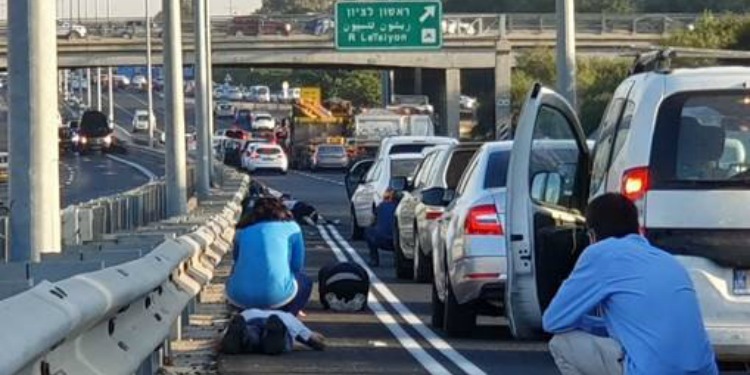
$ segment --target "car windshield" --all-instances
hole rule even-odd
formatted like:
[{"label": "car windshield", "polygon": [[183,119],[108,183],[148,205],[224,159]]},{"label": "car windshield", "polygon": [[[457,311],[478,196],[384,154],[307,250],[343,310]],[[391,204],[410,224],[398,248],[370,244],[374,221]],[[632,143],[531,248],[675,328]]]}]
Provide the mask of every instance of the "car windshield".
[{"label": "car windshield", "polygon": [[414,153],[421,153],[423,149],[435,146],[434,144],[418,143],[420,144],[406,144],[396,145],[392,146],[388,153],[391,155],[395,154]]},{"label": "car windshield", "polygon": [[83,134],[90,137],[102,137],[110,134],[112,130],[109,126],[107,116],[101,112],[95,111],[88,111],[83,114],[80,124],[80,129]]},{"label": "car windshield", "polygon": [[446,171],[445,180],[447,187],[452,190],[455,190],[460,180],[463,173],[466,169],[476,150],[471,150],[457,150],[452,155]]},{"label": "car windshield", "polygon": [[423,159],[416,158],[414,159],[403,159],[391,160],[391,177],[412,177],[417,167],[422,160]]},{"label": "car windshield", "polygon": [[750,178],[750,96],[745,92],[725,92],[695,92],[675,95],[669,98],[662,104],[658,117],[651,159],[654,170],[652,175],[655,188],[662,184],[692,186],[697,183],[709,183],[713,185],[727,185],[746,184]]},{"label": "car windshield", "polygon": [[143,122],[148,121],[148,115],[144,114],[140,114],[138,115],[137,116],[137,121]]},{"label": "car windshield", "polygon": [[270,116],[262,115],[258,115],[260,116],[256,116],[256,120],[263,121],[272,121],[272,117]]},{"label": "car windshield", "polygon": [[486,189],[493,188],[506,187],[507,177],[507,173],[510,157],[510,151],[498,151],[490,154],[486,170],[484,186]]},{"label": "car windshield", "polygon": [[346,153],[343,147],[331,146],[327,146],[325,147],[319,147],[318,150],[318,154],[323,155],[338,156],[342,156]]}]

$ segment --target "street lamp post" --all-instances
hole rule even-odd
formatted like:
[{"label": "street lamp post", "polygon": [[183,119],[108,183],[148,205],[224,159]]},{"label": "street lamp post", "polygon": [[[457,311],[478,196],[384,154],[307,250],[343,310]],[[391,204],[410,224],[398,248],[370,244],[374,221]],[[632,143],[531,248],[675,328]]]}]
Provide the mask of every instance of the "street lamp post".
[{"label": "street lamp post", "polygon": [[144,0],[146,29],[146,41],[147,49],[146,47],[147,73],[147,99],[148,113],[149,143],[150,147],[154,147],[154,129],[155,125],[152,118],[153,110],[153,95],[152,58],[151,27],[151,21],[149,13],[149,0]]},{"label": "street lamp post", "polygon": [[556,0],[556,9],[558,22],[557,39],[557,66],[558,88],[559,93],[565,97],[570,103],[573,108],[577,108],[576,77],[576,61],[575,20],[575,6],[573,0]]}]

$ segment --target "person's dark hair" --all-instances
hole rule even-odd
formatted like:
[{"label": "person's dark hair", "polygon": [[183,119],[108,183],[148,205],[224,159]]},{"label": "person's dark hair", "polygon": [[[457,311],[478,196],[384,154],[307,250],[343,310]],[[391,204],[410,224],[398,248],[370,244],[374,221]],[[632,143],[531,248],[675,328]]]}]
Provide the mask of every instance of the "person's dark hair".
[{"label": "person's dark hair", "polygon": [[595,198],[588,206],[586,212],[586,218],[587,226],[593,231],[597,241],[603,240],[611,237],[620,238],[632,234],[639,234],[638,210],[631,200],[621,194],[615,193],[608,193]]},{"label": "person's dark hair", "polygon": [[281,200],[273,197],[262,197],[255,200],[253,207],[249,212],[241,217],[237,225],[238,230],[260,222],[277,221],[285,221],[292,220],[292,216],[288,209],[284,205]]}]

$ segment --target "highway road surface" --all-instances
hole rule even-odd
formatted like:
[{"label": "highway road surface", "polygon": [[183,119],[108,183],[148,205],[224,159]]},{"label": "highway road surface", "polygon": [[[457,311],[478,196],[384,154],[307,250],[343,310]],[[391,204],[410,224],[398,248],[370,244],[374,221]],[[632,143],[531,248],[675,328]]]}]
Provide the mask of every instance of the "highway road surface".
[{"label": "highway road surface", "polygon": [[[449,339],[430,326],[431,292],[430,285],[395,279],[391,253],[381,253],[381,266],[372,269],[376,275],[371,290],[370,311],[361,313],[335,313],[323,311],[314,291],[314,300],[306,310],[308,316],[302,319],[313,329],[319,331],[328,337],[330,347],[324,352],[300,351],[278,357],[258,356],[221,356],[218,365],[221,374],[308,374],[312,373],[341,374],[532,374],[537,375],[558,374],[545,342],[528,342],[512,340],[508,328],[500,318],[481,318],[479,327],[471,339]],[[313,173],[292,171],[286,176],[268,174],[257,177],[260,181],[277,190],[289,193],[294,197],[311,203],[328,219],[341,220],[339,225],[322,228],[304,228],[308,255],[307,274],[315,280],[321,267],[338,259],[365,260],[367,252],[364,242],[349,242],[348,237],[350,222],[342,172]]]}]

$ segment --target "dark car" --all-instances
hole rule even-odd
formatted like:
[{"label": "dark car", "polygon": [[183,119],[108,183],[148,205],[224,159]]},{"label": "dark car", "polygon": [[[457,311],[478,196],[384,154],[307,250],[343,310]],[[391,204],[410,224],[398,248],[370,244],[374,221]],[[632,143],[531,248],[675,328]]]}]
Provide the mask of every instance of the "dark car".
[{"label": "dark car", "polygon": [[107,115],[99,111],[89,110],[84,113],[80,121],[78,131],[73,135],[72,140],[75,151],[82,153],[99,150],[103,152],[111,151],[114,147],[115,139],[113,134],[113,130],[109,125]]},{"label": "dark car", "polygon": [[242,16],[233,18],[228,28],[228,34],[236,36],[253,35],[251,36],[268,35],[289,35],[291,32],[291,24],[279,21],[271,20],[264,17],[254,16]]}]

